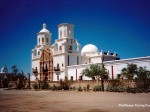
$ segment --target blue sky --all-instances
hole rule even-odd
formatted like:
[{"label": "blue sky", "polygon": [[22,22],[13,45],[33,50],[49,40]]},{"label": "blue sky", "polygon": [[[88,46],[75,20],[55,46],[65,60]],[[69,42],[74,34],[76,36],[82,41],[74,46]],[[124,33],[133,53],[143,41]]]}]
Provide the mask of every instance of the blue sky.
[{"label": "blue sky", "polygon": [[58,38],[57,25],[61,23],[71,23],[75,25],[75,37],[83,47],[85,45],[90,43],[96,45],[100,50],[107,51],[116,52],[120,55],[121,59],[139,57],[150,56],[150,0],[0,0],[0,52],[0,68],[7,64],[10,73],[12,65],[17,65],[19,69],[24,71],[26,73],[31,73],[31,49],[33,49],[36,44],[37,37],[37,33],[42,29],[42,24],[46,23],[49,30],[52,34],[52,43]]}]

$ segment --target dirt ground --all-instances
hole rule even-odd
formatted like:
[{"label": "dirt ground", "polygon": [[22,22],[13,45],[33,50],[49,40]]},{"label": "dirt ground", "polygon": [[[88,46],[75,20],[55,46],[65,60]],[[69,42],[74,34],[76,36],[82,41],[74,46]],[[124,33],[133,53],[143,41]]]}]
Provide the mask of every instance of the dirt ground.
[{"label": "dirt ground", "polygon": [[87,92],[67,91],[54,91],[56,92],[50,91],[44,91],[24,90],[0,90],[0,112],[148,112],[150,109],[150,93],[142,93],[138,94],[126,93],[121,93],[101,92]]}]

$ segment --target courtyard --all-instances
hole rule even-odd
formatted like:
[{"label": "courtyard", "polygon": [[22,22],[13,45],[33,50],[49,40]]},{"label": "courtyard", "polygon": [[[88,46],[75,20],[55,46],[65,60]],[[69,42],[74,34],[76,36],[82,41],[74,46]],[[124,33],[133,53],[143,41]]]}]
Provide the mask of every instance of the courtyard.
[{"label": "courtyard", "polygon": [[150,93],[142,93],[134,94],[130,93],[104,92],[91,92],[93,91],[88,92],[68,91],[44,91],[24,90],[5,90],[1,89],[0,92],[0,112],[148,112],[150,108]]}]

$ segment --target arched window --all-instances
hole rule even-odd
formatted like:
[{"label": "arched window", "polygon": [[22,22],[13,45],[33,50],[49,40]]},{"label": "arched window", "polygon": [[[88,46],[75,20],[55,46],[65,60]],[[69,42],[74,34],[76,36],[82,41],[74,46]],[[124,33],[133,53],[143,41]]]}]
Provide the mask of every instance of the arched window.
[{"label": "arched window", "polygon": [[35,57],[37,54],[37,50],[33,50],[35,51],[33,53]]},{"label": "arched window", "polygon": [[62,50],[62,46],[61,47],[60,45],[59,50]]},{"label": "arched window", "polygon": [[73,39],[71,39],[71,45],[73,43]]},{"label": "arched window", "polygon": [[40,37],[39,39],[39,44],[40,42]]},{"label": "arched window", "polygon": [[40,55],[40,51],[38,51],[38,55]]},{"label": "arched window", "polygon": [[59,75],[57,75],[57,81],[59,81]]},{"label": "arched window", "polygon": [[79,65],[79,57],[77,55],[77,65]]},{"label": "arched window", "polygon": [[69,49],[70,50],[72,50],[72,46],[70,44]]},{"label": "arched window", "polygon": [[71,37],[71,31],[69,31],[69,35],[67,36]]},{"label": "arched window", "polygon": [[59,64],[57,62],[57,68],[59,68]]},{"label": "arched window", "polygon": [[62,31],[60,29],[60,38],[62,38]]},{"label": "arched window", "polygon": [[66,30],[64,30],[64,37],[66,37]]},{"label": "arched window", "polygon": [[69,54],[68,57],[68,67],[70,63],[69,62],[70,58],[69,60]]},{"label": "arched window", "polygon": [[44,38],[42,38],[42,44],[44,42]]},{"label": "arched window", "polygon": [[49,39],[47,37],[46,39],[47,43],[49,43]]}]

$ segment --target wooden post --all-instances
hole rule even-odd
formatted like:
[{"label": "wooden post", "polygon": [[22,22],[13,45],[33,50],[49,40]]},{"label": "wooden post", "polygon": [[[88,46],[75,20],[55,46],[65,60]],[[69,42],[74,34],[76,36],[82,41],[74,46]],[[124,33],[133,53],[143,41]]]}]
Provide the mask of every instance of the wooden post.
[{"label": "wooden post", "polygon": [[76,70],[76,82],[77,80],[77,68]]},{"label": "wooden post", "polygon": [[30,73],[28,73],[28,89],[32,89],[30,87]]},{"label": "wooden post", "polygon": [[114,73],[113,66],[111,66],[112,76],[112,80],[114,80]]}]

